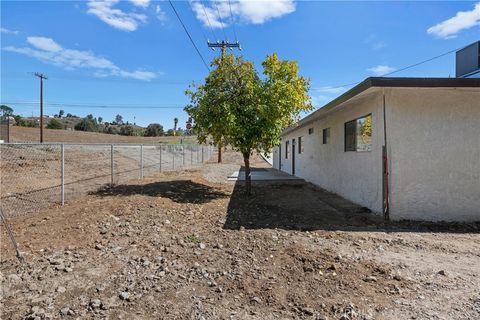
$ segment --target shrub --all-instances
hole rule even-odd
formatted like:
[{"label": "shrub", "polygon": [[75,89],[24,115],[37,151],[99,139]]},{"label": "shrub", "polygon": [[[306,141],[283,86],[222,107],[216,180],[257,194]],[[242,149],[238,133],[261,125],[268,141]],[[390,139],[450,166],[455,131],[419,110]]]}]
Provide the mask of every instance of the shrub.
[{"label": "shrub", "polygon": [[47,125],[46,128],[51,129],[63,129],[63,126],[61,122],[56,119],[52,119]]},{"label": "shrub", "polygon": [[88,117],[83,118],[79,123],[75,125],[75,130],[93,132],[98,132],[99,130],[99,126],[97,123],[96,119],[92,118],[94,117],[86,116]]},{"label": "shrub", "polygon": [[157,123],[153,123],[148,125],[145,131],[145,136],[150,136],[154,137],[159,136],[163,136],[164,134],[163,126]]}]

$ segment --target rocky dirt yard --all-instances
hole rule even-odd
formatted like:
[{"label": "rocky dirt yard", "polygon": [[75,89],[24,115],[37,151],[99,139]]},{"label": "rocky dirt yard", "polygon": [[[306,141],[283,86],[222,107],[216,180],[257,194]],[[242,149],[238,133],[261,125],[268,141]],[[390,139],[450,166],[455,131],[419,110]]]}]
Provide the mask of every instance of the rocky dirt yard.
[{"label": "rocky dirt yard", "polygon": [[[226,154],[224,164],[211,163],[194,170],[166,173],[107,189],[29,217],[17,218],[10,221],[27,263],[19,265],[3,224],[1,235],[1,319],[10,319],[245,319],[480,319],[480,224],[434,224],[407,222],[385,225],[382,219],[334,195],[303,182],[255,185],[252,197],[245,196],[241,185],[226,181],[226,177],[240,168],[241,157],[231,152]],[[257,167],[267,166],[259,158],[252,162]]]}]

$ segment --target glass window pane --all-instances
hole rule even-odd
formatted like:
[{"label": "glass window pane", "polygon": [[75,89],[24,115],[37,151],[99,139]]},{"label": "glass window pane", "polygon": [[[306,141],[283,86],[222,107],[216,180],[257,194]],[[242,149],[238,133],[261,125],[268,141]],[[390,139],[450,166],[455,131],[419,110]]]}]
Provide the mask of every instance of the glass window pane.
[{"label": "glass window pane", "polygon": [[356,151],[372,151],[372,116],[368,114],[368,116],[358,119],[357,118],[356,137]]}]

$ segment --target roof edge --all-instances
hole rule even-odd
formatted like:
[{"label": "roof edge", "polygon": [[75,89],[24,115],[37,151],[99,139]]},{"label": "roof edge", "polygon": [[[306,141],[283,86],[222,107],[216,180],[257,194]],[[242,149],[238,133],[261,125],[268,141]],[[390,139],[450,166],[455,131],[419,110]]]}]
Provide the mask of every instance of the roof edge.
[{"label": "roof edge", "polygon": [[282,133],[283,135],[308,124],[315,120],[316,116],[321,112],[326,112],[338,105],[347,101],[372,87],[393,87],[410,88],[414,87],[421,88],[434,88],[457,87],[480,87],[480,78],[428,78],[406,77],[369,77],[364,80],[352,88],[299,121],[297,125],[286,128]]}]

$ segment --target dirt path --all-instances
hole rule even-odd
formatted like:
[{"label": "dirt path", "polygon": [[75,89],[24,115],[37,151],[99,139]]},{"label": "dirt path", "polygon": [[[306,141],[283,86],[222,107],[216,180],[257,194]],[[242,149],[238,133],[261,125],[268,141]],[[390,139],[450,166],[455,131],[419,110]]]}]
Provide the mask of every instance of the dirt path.
[{"label": "dirt path", "polygon": [[[16,219],[11,223],[29,263],[19,267],[4,229],[1,235],[2,318],[40,318],[210,319],[478,319],[480,315],[480,246],[479,225],[438,225],[403,223],[385,227],[381,219],[340,198],[307,184],[268,185],[256,186],[252,197],[245,197],[242,186],[225,180],[227,176],[241,167],[241,157],[228,151],[223,165],[212,163],[195,170],[167,173],[100,192],[31,217]],[[266,166],[257,157],[252,166]]]}]

